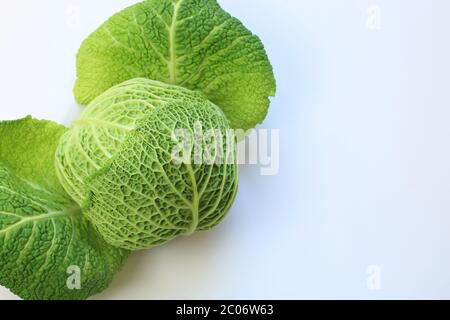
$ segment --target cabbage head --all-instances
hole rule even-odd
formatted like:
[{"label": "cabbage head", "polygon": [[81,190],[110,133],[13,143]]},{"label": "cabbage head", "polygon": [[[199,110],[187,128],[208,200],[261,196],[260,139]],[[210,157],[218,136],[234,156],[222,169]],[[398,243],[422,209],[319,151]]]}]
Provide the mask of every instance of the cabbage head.
[{"label": "cabbage head", "polygon": [[178,236],[211,229],[222,220],[234,201],[238,184],[238,168],[236,164],[236,142],[228,120],[221,109],[211,102],[204,98],[203,94],[180,87],[138,77],[115,86],[96,98],[84,110],[81,116],[61,139],[56,154],[57,173],[64,188],[82,208],[85,215],[109,244],[123,249],[138,250],[160,245]]}]

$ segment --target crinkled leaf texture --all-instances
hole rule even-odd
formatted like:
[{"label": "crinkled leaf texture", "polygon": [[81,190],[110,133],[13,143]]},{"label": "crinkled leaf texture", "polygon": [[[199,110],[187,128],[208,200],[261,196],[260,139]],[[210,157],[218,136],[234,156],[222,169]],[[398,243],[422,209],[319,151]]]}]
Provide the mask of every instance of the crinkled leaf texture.
[{"label": "crinkled leaf texture", "polygon": [[181,86],[204,93],[210,101],[221,107],[235,129],[251,129],[265,119],[270,102],[268,98],[275,95],[276,85],[272,68],[262,43],[259,38],[251,33],[241,22],[224,11],[215,0],[148,0],[127,8],[112,17],[84,41],[77,56],[77,79],[74,90],[76,98],[81,104],[87,104],[107,89],[128,79],[143,77]]},{"label": "crinkled leaf texture", "polygon": [[62,136],[56,157],[56,168],[61,181],[67,192],[81,205],[86,199],[87,190],[85,185],[86,179],[103,167],[110,158],[118,151],[130,132],[134,130],[141,119],[152,114],[155,108],[166,105],[175,101],[204,101],[202,95],[180,87],[174,86],[151,80],[138,78],[127,81],[108,90],[92,102],[72,125],[71,130]]},{"label": "crinkled leaf texture", "polygon": [[[0,284],[8,288],[14,293],[25,299],[85,299],[104,290],[110,283],[113,277],[123,264],[128,254],[126,251],[112,247],[105,242],[81,213],[81,209],[67,194],[59,183],[54,170],[54,154],[60,137],[67,129],[52,122],[34,120],[29,117],[21,120],[0,122]],[[70,276],[80,276],[80,286],[78,290],[77,279]]]},{"label": "crinkled leaf texture", "polygon": [[[114,87],[98,97],[85,109],[81,117],[61,140],[57,153],[57,166],[60,178],[68,191],[75,196],[83,207],[83,211],[107,242],[115,246],[132,250],[148,248],[162,244],[178,236],[211,229],[222,220],[234,201],[238,184],[236,157],[236,142],[228,121],[222,110],[199,94],[183,88],[145,79],[134,79]],[[176,163],[173,152],[181,147],[181,158],[188,161]],[[183,138],[176,133],[183,130],[189,133]],[[197,150],[204,150],[203,159],[199,159]],[[205,135],[195,135],[202,131]]]}]

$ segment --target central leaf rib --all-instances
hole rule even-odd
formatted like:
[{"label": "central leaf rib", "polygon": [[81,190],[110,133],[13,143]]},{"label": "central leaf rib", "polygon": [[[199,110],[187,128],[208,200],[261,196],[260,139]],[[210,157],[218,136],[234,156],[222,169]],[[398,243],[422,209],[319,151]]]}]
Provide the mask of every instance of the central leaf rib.
[{"label": "central leaf rib", "polygon": [[176,76],[176,67],[177,62],[176,53],[176,33],[178,13],[180,7],[183,1],[184,0],[180,0],[179,2],[174,4],[174,10],[172,18],[172,22],[169,31],[169,46],[170,56],[168,65],[169,71],[169,78],[170,76],[169,82],[172,84],[176,84],[177,79]]},{"label": "central leaf rib", "polygon": [[82,212],[77,205],[76,207],[64,209],[64,210],[52,212],[49,212],[45,214],[27,217],[22,218],[17,222],[4,229],[0,230],[0,236],[6,234],[11,231],[25,224],[36,222],[49,220],[66,217],[69,217],[76,214],[80,214]]},{"label": "central leaf rib", "polygon": [[186,166],[192,186],[193,190],[192,209],[192,220],[191,224],[189,228],[186,232],[186,235],[190,235],[194,233],[196,230],[198,226],[199,220],[199,200],[200,202],[197,183],[194,172],[191,165],[190,164],[186,164]]}]

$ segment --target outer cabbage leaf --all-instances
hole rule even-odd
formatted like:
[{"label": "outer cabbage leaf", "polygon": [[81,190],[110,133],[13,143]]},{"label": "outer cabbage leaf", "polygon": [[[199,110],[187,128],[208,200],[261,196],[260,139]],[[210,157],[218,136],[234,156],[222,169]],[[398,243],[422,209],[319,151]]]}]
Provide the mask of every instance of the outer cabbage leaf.
[{"label": "outer cabbage leaf", "polygon": [[[56,176],[53,164],[55,150],[61,135],[67,130],[63,127],[48,121],[40,121],[27,118],[21,120],[0,122],[0,284],[7,287],[14,293],[25,299],[84,299],[105,289],[124,262],[128,253],[123,250],[114,248],[106,243],[93,228],[86,218],[82,216],[79,206],[65,193]],[[80,285],[78,289],[75,277],[75,289],[67,285],[71,280],[71,272],[80,273]]]},{"label": "outer cabbage leaf", "polygon": [[269,97],[275,95],[276,86],[272,68],[260,39],[249,31],[241,22],[224,11],[215,0],[148,0],[127,8],[112,17],[84,41],[77,56],[77,79],[74,90],[76,100],[82,104],[87,104],[107,89],[128,79],[143,77],[181,86],[204,93],[210,101],[221,107],[230,121],[233,128],[247,130],[262,122],[266,116],[270,102]]},{"label": "outer cabbage leaf", "polygon": [[[64,186],[77,188],[84,213],[108,243],[125,249],[136,250],[160,245],[178,236],[211,229],[222,220],[234,201],[238,184],[236,157],[236,142],[228,120],[221,109],[197,93],[179,87],[166,85],[145,79],[136,79],[114,87],[99,97],[85,109],[85,114],[90,115],[96,114],[96,122],[84,127],[79,125],[85,122],[83,117],[62,139],[57,154],[57,163]],[[107,146],[112,139],[116,141],[108,151],[110,155],[100,159],[90,155]],[[174,162],[174,152],[180,147],[180,158],[188,161]],[[175,133],[180,130],[186,130],[185,140]],[[164,101],[158,105],[154,105],[155,96],[157,101]],[[127,125],[127,130],[114,130]],[[196,150],[201,150],[200,159]],[[105,116],[108,123],[105,130]],[[140,85],[143,90],[136,90]]]}]

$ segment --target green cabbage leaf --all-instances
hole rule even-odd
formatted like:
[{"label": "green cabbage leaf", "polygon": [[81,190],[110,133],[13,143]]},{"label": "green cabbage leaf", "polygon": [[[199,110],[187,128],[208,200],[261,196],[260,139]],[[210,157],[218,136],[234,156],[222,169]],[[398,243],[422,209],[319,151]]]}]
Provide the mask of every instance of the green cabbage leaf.
[{"label": "green cabbage leaf", "polygon": [[54,155],[61,136],[68,129],[49,121],[38,121],[29,117],[20,120],[0,122],[0,285],[7,287],[14,293],[25,299],[84,299],[105,289],[126,260],[128,252],[110,246],[100,237],[91,224],[81,213],[81,209],[67,194],[59,182],[54,170]]},{"label": "green cabbage leaf", "polygon": [[99,95],[113,86],[133,78],[144,77],[202,92],[207,98],[222,109],[235,129],[251,129],[265,119],[270,102],[268,98],[275,95],[276,86],[273,70],[261,41],[238,20],[223,10],[215,0],[148,0],[132,6],[114,15],[84,41],[77,56],[77,79],[74,90],[77,101],[82,104],[88,104]]}]

